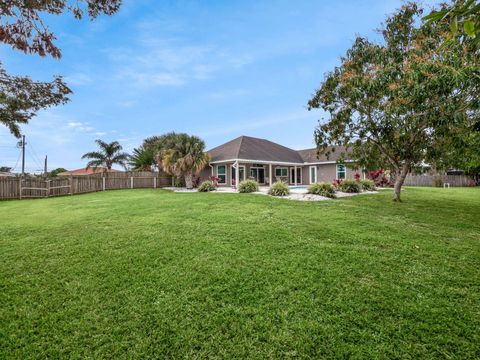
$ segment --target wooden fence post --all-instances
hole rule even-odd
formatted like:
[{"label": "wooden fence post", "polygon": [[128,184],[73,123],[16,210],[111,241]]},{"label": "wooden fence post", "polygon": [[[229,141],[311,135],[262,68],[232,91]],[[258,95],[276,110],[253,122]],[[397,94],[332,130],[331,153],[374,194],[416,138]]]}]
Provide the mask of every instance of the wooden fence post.
[{"label": "wooden fence post", "polygon": [[105,177],[102,177],[102,186],[104,192],[105,190],[106,185],[105,187],[106,180],[105,182]]},{"label": "wooden fence post", "polygon": [[131,189],[135,188],[134,187],[134,179],[132,175],[131,178],[131,182],[130,186],[131,184]]},{"label": "wooden fence post", "polygon": [[19,180],[19,199],[22,199],[22,178],[20,175]]},{"label": "wooden fence post", "polygon": [[156,176],[153,178],[154,182],[153,180],[154,184],[154,189],[156,189],[157,185],[157,177]]},{"label": "wooden fence post", "polygon": [[69,179],[70,191],[70,195],[73,195],[73,176],[71,175],[70,174]]}]

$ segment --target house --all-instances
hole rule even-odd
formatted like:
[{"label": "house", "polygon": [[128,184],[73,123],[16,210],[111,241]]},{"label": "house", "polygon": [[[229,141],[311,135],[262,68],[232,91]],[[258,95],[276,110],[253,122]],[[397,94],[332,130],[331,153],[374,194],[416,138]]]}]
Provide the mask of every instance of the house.
[{"label": "house", "polygon": [[241,136],[206,152],[211,156],[210,164],[201,172],[200,177],[205,180],[211,176],[219,177],[218,186],[234,186],[247,178],[253,178],[261,185],[268,185],[278,181],[284,181],[291,185],[308,185],[320,181],[330,182],[335,179],[353,178],[355,171],[347,168],[344,164],[353,161],[348,159],[343,163],[337,163],[340,155],[346,149],[337,147],[327,160],[325,155],[317,156],[316,149],[295,150],[267,140],[246,136]]},{"label": "house", "polygon": [[57,174],[57,176],[65,176],[76,175],[74,176],[81,175],[89,175],[107,173],[122,173],[123,171],[112,169],[107,169],[103,167],[98,167],[96,168],[84,168],[68,171],[67,171]]}]

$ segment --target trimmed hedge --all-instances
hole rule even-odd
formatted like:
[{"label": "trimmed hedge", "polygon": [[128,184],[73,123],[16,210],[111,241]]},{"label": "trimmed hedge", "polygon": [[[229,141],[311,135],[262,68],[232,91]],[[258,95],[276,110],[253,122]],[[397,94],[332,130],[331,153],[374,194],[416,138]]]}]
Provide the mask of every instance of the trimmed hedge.
[{"label": "trimmed hedge", "polygon": [[284,196],[289,195],[290,191],[287,184],[283,182],[280,181],[273,184],[272,184],[268,191],[268,194],[272,196]]},{"label": "trimmed hedge", "polygon": [[238,189],[239,193],[248,193],[257,192],[259,189],[259,185],[257,181],[250,179],[246,179],[248,180],[240,181]]},{"label": "trimmed hedge", "polygon": [[318,183],[311,184],[308,188],[308,193],[322,196],[330,198],[336,198],[336,191],[333,185],[328,183],[322,182]]}]

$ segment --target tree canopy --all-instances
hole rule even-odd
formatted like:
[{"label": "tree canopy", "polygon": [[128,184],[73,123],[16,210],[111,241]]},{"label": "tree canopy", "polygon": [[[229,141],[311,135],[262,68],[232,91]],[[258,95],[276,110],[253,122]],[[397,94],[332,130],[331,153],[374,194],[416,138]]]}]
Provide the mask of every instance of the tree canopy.
[{"label": "tree canopy", "polygon": [[157,144],[161,144],[161,148],[156,157],[159,167],[168,173],[177,176],[184,176],[186,187],[193,188],[193,176],[197,174],[207,165],[210,158],[205,152],[205,142],[198,137],[189,135],[184,133],[176,133],[172,132],[163,136],[158,139]]},{"label": "tree canopy", "polygon": [[[56,37],[49,29],[45,21],[50,15],[59,15],[65,12],[71,12],[75,18],[80,19],[86,12],[91,19],[103,14],[110,15],[118,11],[122,0],[45,0],[39,1],[9,0],[0,2],[0,42],[10,45],[13,49],[32,54],[43,56],[49,55],[55,58],[61,58],[61,51],[55,44]],[[61,77],[56,77],[50,82],[36,82],[27,77],[9,75],[0,61],[0,123],[6,126],[14,136],[20,137],[20,124],[26,124],[41,109],[62,104],[68,102],[71,91]]]},{"label": "tree canopy", "polygon": [[91,168],[95,169],[99,167],[103,167],[110,170],[114,164],[118,164],[124,167],[127,163],[129,159],[129,155],[122,151],[122,147],[117,140],[109,143],[98,139],[94,141],[97,143],[99,150],[86,153],[82,157],[82,159],[91,159],[87,164],[86,169]]},{"label": "tree canopy", "polygon": [[452,2],[449,4],[443,4],[441,9],[432,11],[431,13],[423,18],[427,25],[434,23],[448,22],[450,27],[450,35],[447,37],[447,41],[455,41],[457,38],[461,41],[471,40],[473,45],[480,43],[480,2],[477,0],[457,0]]},{"label": "tree canopy", "polygon": [[383,42],[375,43],[359,36],[341,60],[341,65],[326,75],[325,79],[308,103],[309,109],[322,108],[329,116],[328,120],[320,123],[315,132],[315,138],[319,152],[328,153],[328,145],[343,145],[349,147],[360,166],[375,162],[392,171],[395,182],[395,200],[400,200],[400,192],[403,182],[411,167],[426,160],[437,161],[444,155],[444,148],[438,144],[470,130],[479,119],[480,67],[478,54],[470,49],[471,44],[456,42],[444,43],[444,35],[448,29],[445,24],[438,26],[418,26],[423,11],[416,3],[408,3],[387,19],[380,32],[383,38]]}]

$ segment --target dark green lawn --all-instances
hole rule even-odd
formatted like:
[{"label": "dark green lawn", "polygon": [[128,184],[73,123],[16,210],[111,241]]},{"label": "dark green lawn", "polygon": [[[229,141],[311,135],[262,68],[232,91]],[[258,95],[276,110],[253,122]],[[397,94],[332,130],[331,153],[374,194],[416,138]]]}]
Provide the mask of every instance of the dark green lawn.
[{"label": "dark green lawn", "polygon": [[408,189],[403,193],[404,203],[390,202],[391,192],[316,203],[295,202],[256,195],[232,194],[175,194],[160,190],[126,190],[50,199],[0,202],[0,358],[263,358],[456,358],[480,358],[480,189]]}]

